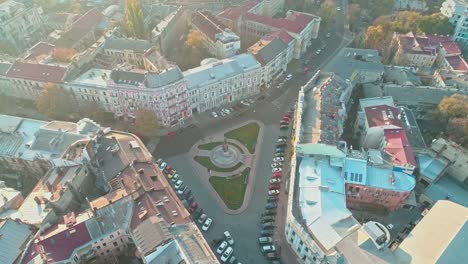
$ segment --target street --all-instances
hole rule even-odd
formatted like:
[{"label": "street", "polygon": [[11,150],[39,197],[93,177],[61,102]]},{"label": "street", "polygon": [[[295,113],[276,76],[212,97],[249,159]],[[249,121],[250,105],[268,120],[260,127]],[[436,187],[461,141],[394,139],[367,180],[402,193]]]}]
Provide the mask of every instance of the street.
[{"label": "street", "polygon": [[[224,117],[212,118],[207,112],[193,117],[192,125],[185,128],[174,135],[162,137],[153,155],[156,158],[162,157],[172,166],[176,168],[179,174],[193,192],[196,200],[208,216],[213,219],[213,223],[209,231],[204,234],[209,244],[214,240],[222,239],[223,233],[228,229],[236,242],[233,248],[238,262],[244,263],[269,263],[260,251],[258,240],[261,228],[260,223],[260,216],[264,209],[266,201],[269,180],[271,175],[271,166],[276,140],[280,134],[279,125],[282,115],[294,105],[300,88],[316,71],[329,61],[345,43],[344,17],[345,7],[343,2],[339,0],[344,11],[337,12],[337,19],[332,31],[326,30],[320,32],[318,39],[314,40],[308,50],[301,58],[290,63],[287,71],[295,76],[290,80],[285,82],[281,88],[277,88],[277,82],[273,83],[266,93],[266,99],[257,101],[240,114]],[[189,152],[192,145],[199,140],[206,138],[211,134],[227,129],[248,120],[257,120],[263,123],[265,127],[263,135],[263,142],[260,149],[255,182],[250,184],[255,184],[250,204],[246,210],[237,215],[227,215],[215,201],[213,195],[217,195],[210,186],[205,186],[194,173]],[[281,227],[276,229],[275,239],[280,238],[277,245],[281,245],[281,263],[297,263],[295,254],[284,241],[284,227],[286,207],[286,194],[281,189],[276,225]],[[309,67],[309,72],[304,74],[304,67]],[[322,49],[321,54],[316,54],[317,49]],[[283,81],[286,75],[282,75],[279,81]],[[309,60],[308,65],[304,65],[304,60]],[[217,244],[211,247],[216,251]],[[331,36],[327,38],[326,35],[329,31]],[[283,177],[283,182],[287,179]]]}]

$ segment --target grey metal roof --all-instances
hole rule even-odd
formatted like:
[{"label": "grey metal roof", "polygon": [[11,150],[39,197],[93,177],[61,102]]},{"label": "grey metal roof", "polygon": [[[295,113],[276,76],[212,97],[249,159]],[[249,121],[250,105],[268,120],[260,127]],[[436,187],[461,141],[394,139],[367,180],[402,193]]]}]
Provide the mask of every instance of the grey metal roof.
[{"label": "grey metal roof", "polygon": [[29,225],[9,219],[5,220],[0,220],[0,263],[14,263],[23,251],[27,241],[32,234],[32,232]]},{"label": "grey metal roof", "polygon": [[333,59],[325,68],[325,71],[335,72],[339,76],[344,79],[351,79],[352,75],[357,71],[369,72],[384,73],[384,65],[380,61],[380,57],[377,50],[371,49],[365,49],[343,48]]},{"label": "grey metal roof", "polygon": [[145,86],[148,88],[157,88],[165,86],[183,79],[183,75],[179,67],[175,65],[175,67],[170,68],[163,71],[159,73],[147,73],[146,77]]},{"label": "grey metal roof", "polygon": [[73,133],[70,133],[66,131],[53,130],[45,129],[41,128],[35,135],[35,139],[33,145],[31,146],[31,150],[37,150],[54,154],[58,155],[63,153],[71,144],[77,141],[88,137],[86,136]]},{"label": "grey metal roof", "polygon": [[230,78],[242,74],[256,68],[260,68],[260,64],[251,53],[245,53],[243,54],[237,55],[227,59],[222,60],[217,62],[211,63],[188,70],[183,73],[185,78],[187,81],[188,89],[196,89],[196,88],[212,84],[228,78]]},{"label": "grey metal roof", "polygon": [[276,56],[282,52],[288,47],[284,42],[277,38],[275,38],[259,51],[258,55],[261,57],[262,63],[262,64],[266,64],[276,58]]},{"label": "grey metal roof", "polygon": [[159,248],[154,252],[145,257],[147,263],[153,264],[164,263],[180,263],[184,262],[183,254],[181,254],[181,251],[177,243],[174,240]]},{"label": "grey metal roof", "polygon": [[115,83],[135,86],[139,86],[144,82],[145,78],[145,74],[141,73],[127,71],[117,70],[113,70],[111,73],[110,77]]},{"label": "grey metal roof", "polygon": [[434,202],[441,200],[449,200],[458,204],[468,207],[468,193],[464,187],[450,176],[446,175],[439,180],[435,183],[434,183],[425,190],[424,194],[428,197]]},{"label": "grey metal roof", "polygon": [[438,105],[441,100],[446,96],[449,96],[456,93],[467,94],[466,92],[462,91],[453,90],[445,89],[441,89],[428,86],[404,86],[396,85],[390,84],[392,85],[384,85],[383,89],[386,96],[392,96],[397,105],[416,105],[420,104],[433,105]]},{"label": "grey metal roof", "polygon": [[145,40],[136,39],[122,38],[109,38],[105,40],[104,49],[121,50],[131,50],[135,52],[144,52],[152,47],[152,45],[149,41]]}]

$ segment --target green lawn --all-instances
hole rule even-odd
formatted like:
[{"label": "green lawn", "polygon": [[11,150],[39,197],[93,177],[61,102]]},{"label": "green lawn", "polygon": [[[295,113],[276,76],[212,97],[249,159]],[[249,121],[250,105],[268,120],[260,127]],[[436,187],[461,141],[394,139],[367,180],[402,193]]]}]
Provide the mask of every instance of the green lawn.
[{"label": "green lawn", "polygon": [[212,163],[209,157],[205,156],[195,156],[194,159],[196,161],[203,166],[208,169],[219,172],[230,172],[235,170],[239,168],[243,164],[240,162],[235,165],[235,166],[227,168],[221,168]]},{"label": "green lawn", "polygon": [[251,123],[231,131],[227,132],[224,136],[227,138],[237,140],[244,144],[247,148],[252,155],[255,151],[255,146],[257,141],[259,130],[259,126],[255,123]]},{"label": "green lawn", "polygon": [[[217,142],[212,142],[204,144],[198,146],[199,149],[206,150],[211,150],[220,145],[224,143],[219,141]],[[228,143],[228,145],[233,146],[241,153],[245,153],[244,152],[240,147],[235,144],[231,143]]]},{"label": "green lawn", "polygon": [[213,176],[209,178],[209,181],[218,194],[222,199],[228,208],[233,209],[233,210],[238,209],[242,206],[244,198],[246,188],[247,184],[246,183],[246,179],[250,172],[250,168],[246,168],[241,174],[241,175],[234,178],[229,179],[225,177]]}]

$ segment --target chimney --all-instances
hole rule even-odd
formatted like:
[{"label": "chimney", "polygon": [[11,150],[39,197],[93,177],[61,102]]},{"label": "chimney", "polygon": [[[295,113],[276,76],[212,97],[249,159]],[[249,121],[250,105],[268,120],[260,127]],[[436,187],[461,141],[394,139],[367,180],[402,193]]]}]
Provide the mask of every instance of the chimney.
[{"label": "chimney", "polygon": [[395,181],[395,177],[394,177],[393,173],[391,174],[389,179],[391,184],[394,185]]},{"label": "chimney", "polygon": [[141,167],[138,171],[139,176],[140,175],[144,175],[144,169],[142,168]]}]

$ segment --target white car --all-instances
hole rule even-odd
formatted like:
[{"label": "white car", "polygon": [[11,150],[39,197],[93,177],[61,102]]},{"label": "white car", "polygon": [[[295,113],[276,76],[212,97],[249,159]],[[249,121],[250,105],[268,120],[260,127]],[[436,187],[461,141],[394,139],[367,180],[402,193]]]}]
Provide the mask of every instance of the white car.
[{"label": "white car", "polygon": [[271,164],[271,167],[274,168],[281,167],[282,165],[282,163],[280,162],[275,162]]},{"label": "white car", "polygon": [[284,158],[282,157],[276,157],[272,160],[275,162],[280,162],[284,161]]},{"label": "white car", "polygon": [[265,245],[267,246],[263,246],[261,249],[263,253],[266,253],[275,252],[276,249],[274,245]]},{"label": "white car", "polygon": [[203,225],[202,228],[203,231],[208,231],[209,227],[210,228],[212,221],[212,219],[211,218],[207,218],[207,219]]},{"label": "white car", "polygon": [[318,56],[321,52],[321,49],[319,49],[315,52]]},{"label": "white car", "polygon": [[281,172],[282,170],[282,168],[280,167],[276,167],[278,168],[273,168],[272,171],[272,173],[277,172]]},{"label": "white car", "polygon": [[272,184],[277,183],[281,183],[281,179],[277,178],[273,178],[269,180],[269,183]]},{"label": "white car", "polygon": [[234,240],[230,234],[229,231],[225,231],[224,234],[225,237],[229,244],[232,245],[234,244]]},{"label": "white car", "polygon": [[233,251],[232,247],[228,247],[224,253],[222,254],[221,259],[222,262],[226,262],[231,256],[233,252]]},{"label": "white car", "polygon": [[226,114],[230,114],[230,110],[226,108],[224,108],[223,107],[222,112]]},{"label": "white car", "polygon": [[288,79],[288,81],[292,79],[293,75],[292,77],[292,74],[288,74],[286,78],[287,81]]},{"label": "white car", "polygon": [[175,189],[179,189],[183,183],[183,181],[182,180],[178,180],[175,184],[175,186],[174,184]]},{"label": "white car", "polygon": [[336,9],[337,11],[341,11],[341,7],[337,7]]},{"label": "white car", "polygon": [[326,39],[327,38],[331,37],[331,33],[327,33],[326,35]]},{"label": "white car", "polygon": [[162,162],[159,167],[160,167],[161,170],[163,170],[167,167],[167,163],[163,162]]},{"label": "white car", "polygon": [[223,118],[224,117],[227,115],[225,112],[221,112],[220,114]]},{"label": "white car", "polygon": [[211,112],[211,114],[213,118],[217,118],[218,116],[216,112]]},{"label": "white car", "polygon": [[277,190],[269,190],[268,193],[269,196],[278,195],[279,195],[280,191],[276,189]]},{"label": "white car", "polygon": [[175,183],[179,180],[179,174],[176,173],[171,179],[172,182]]},{"label": "white car", "polygon": [[225,250],[228,245],[229,244],[225,241],[223,241],[218,247],[216,251],[218,254],[222,254],[224,250]]},{"label": "white car", "polygon": [[387,229],[390,230],[391,230],[395,227],[394,226],[393,224],[389,224],[388,226],[387,224]]},{"label": "white car", "polygon": [[241,101],[240,103],[246,106],[250,106],[250,103],[246,101],[242,100]]},{"label": "white car", "polygon": [[286,139],[280,138],[277,140],[277,143],[285,143],[286,141]]}]

